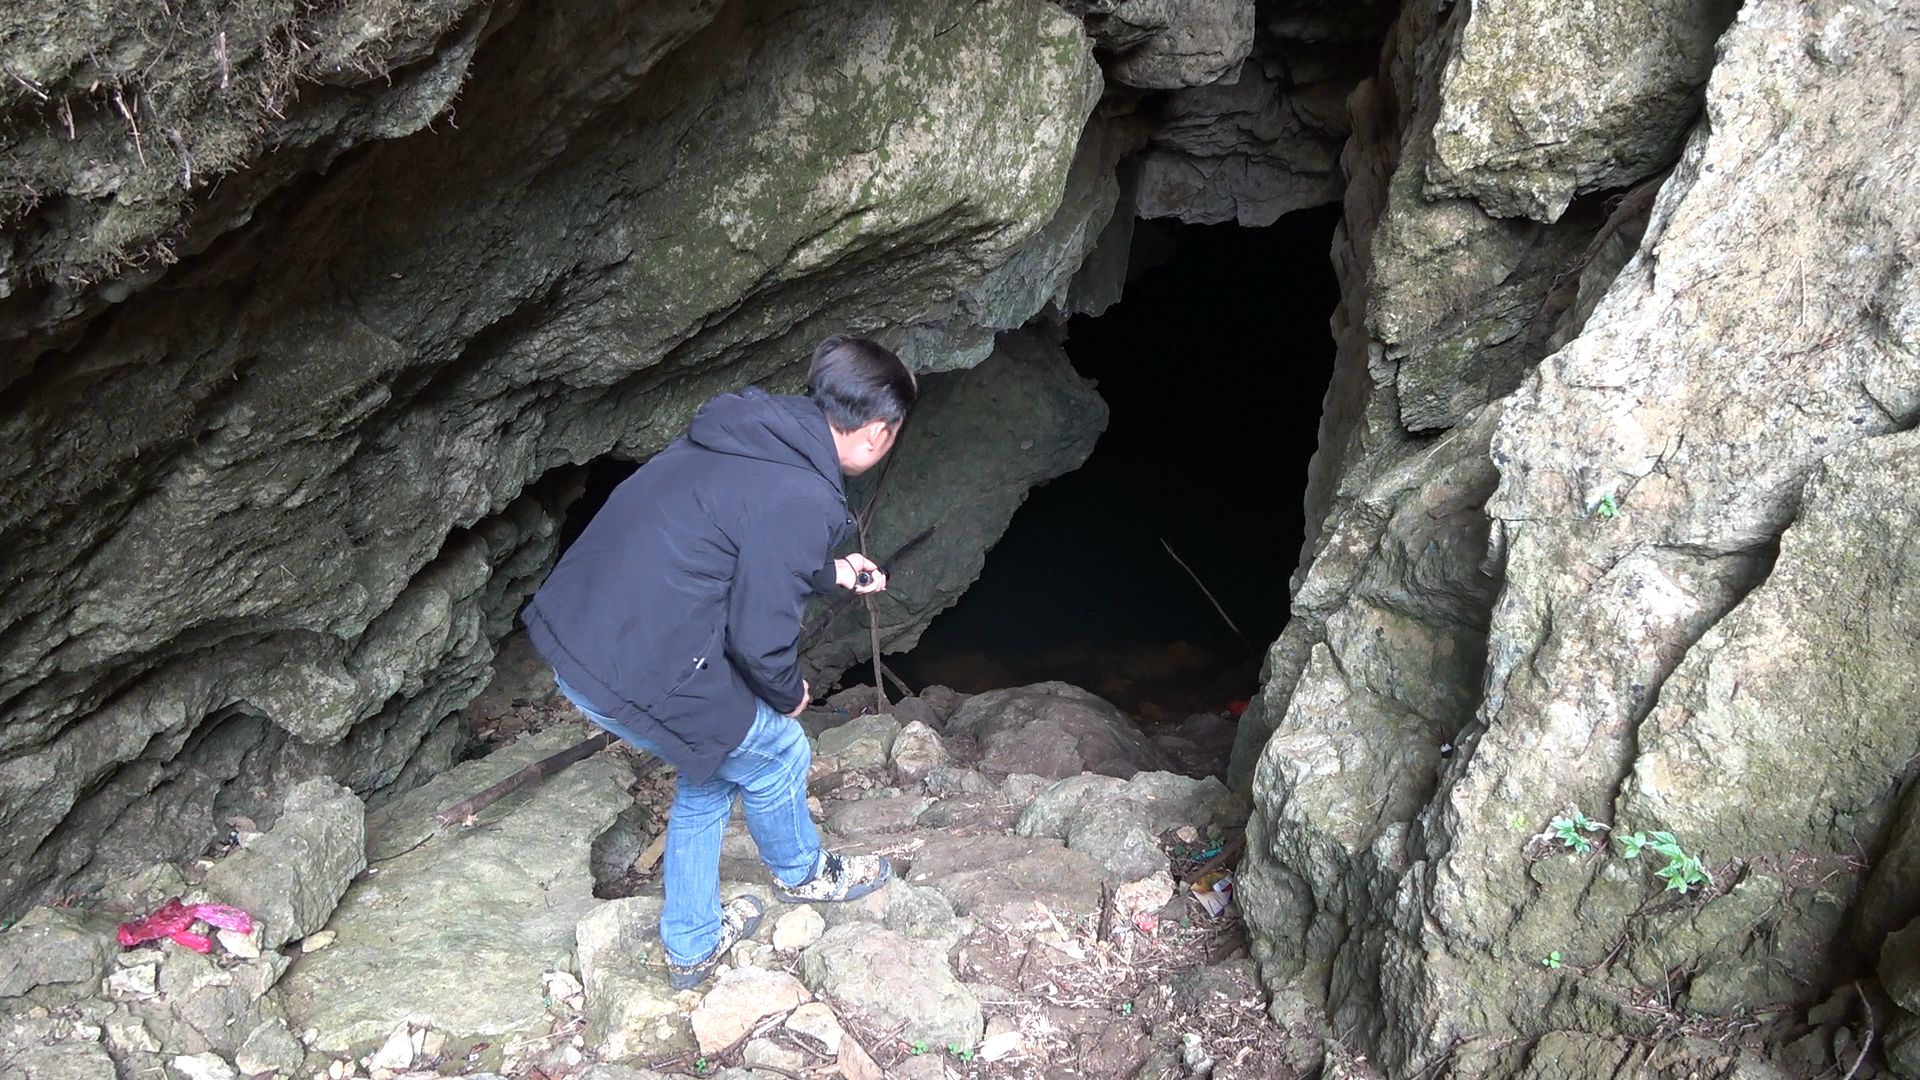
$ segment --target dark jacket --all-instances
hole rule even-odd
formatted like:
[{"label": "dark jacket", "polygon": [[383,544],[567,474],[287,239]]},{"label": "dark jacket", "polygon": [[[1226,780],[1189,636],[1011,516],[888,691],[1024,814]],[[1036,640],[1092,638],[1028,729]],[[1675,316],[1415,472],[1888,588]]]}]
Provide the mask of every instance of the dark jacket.
[{"label": "dark jacket", "polygon": [[756,714],[755,697],[785,713],[803,700],[796,643],[807,596],[834,587],[832,556],[852,530],[835,447],[824,415],[814,401],[750,389],[710,399],[697,413],[686,435],[654,456],[618,487],[563,557],[522,615],[532,643],[560,677],[604,715],[654,744],[688,781],[703,782],[743,739]]}]

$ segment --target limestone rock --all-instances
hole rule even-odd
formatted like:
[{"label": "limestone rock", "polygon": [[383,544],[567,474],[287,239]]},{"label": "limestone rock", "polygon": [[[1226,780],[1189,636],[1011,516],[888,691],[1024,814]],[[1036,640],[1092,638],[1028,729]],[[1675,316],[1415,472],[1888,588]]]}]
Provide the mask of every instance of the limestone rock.
[{"label": "limestone rock", "polygon": [[0,935],[0,999],[19,997],[38,986],[71,986],[83,993],[91,991],[110,968],[118,948],[111,923],[90,922],[77,912],[38,906]]},{"label": "limestone rock", "polygon": [[974,769],[950,765],[936,765],[931,768],[925,778],[925,786],[929,793],[943,797],[993,794],[998,789],[993,780]]},{"label": "limestone rock", "polygon": [[890,762],[895,776],[904,784],[923,780],[932,769],[948,762],[951,756],[940,736],[923,722],[917,720],[906,723],[897,736],[891,750]]},{"label": "limestone rock", "polygon": [[[316,1048],[336,1051],[386,1037],[403,1019],[460,1037],[488,1037],[546,1028],[540,971],[571,968],[577,922],[596,906],[590,864],[592,839],[630,804],[631,770],[617,758],[601,754],[571,767],[488,810],[473,829],[454,828],[379,863],[379,874],[351,888],[329,923],[338,940],[324,951],[306,954],[280,987],[294,1027],[318,1029]],[[420,806],[446,806],[524,765],[574,744],[580,732],[568,724],[533,734],[436,779],[415,795],[388,805],[369,823],[384,840],[395,833],[385,819],[411,823]]]},{"label": "limestone rock", "polygon": [[979,1039],[984,1025],[980,1005],[953,976],[943,951],[930,950],[920,943],[883,928],[847,924],[832,929],[802,956],[800,972],[810,987],[889,1029],[902,1025],[900,1037],[938,1047],[953,1043],[971,1048]]},{"label": "limestone rock", "polygon": [[791,1049],[764,1037],[748,1041],[742,1052],[742,1060],[750,1069],[759,1066],[771,1066],[793,1072],[803,1069],[812,1061],[805,1053]]},{"label": "limestone rock", "polygon": [[1118,3],[1082,3],[1066,3],[1067,9],[1084,11],[1089,34],[1116,53],[1107,69],[1114,79],[1129,86],[1160,89],[1206,84],[1233,70],[1253,51],[1255,28],[1255,6],[1252,0],[1122,0]]},{"label": "limestone rock", "polygon": [[1920,1016],[1909,1014],[1895,1018],[1890,1024],[1886,1035],[1885,1052],[1895,1075],[1905,1080],[1920,1076]]},{"label": "limestone rock", "polygon": [[962,694],[948,687],[937,684],[923,688],[914,700],[929,706],[938,718],[937,722],[919,717],[912,717],[902,714],[903,719],[921,719],[937,730],[943,730],[947,721],[952,715],[972,695]]},{"label": "limestone rock", "polygon": [[688,996],[674,991],[668,983],[665,967],[668,962],[656,930],[662,902],[659,896],[635,896],[602,903],[580,921],[577,930],[578,956],[585,992],[589,1034],[596,1053],[604,1059],[629,1060],[670,1050],[691,1048],[692,1038],[684,1016],[689,1008]]},{"label": "limestone rock", "polygon": [[813,944],[825,932],[825,923],[821,915],[811,905],[794,909],[779,917],[775,922],[771,941],[775,949],[784,952],[799,951]]},{"label": "limestone rock", "polygon": [[1160,765],[1159,754],[1131,720],[1109,703],[1090,693],[1064,683],[1053,682],[974,695],[948,721],[948,732],[975,739],[982,749],[982,768],[1002,774],[1017,772],[1062,777],[1088,771],[1123,777]]},{"label": "limestone rock", "polygon": [[828,1055],[837,1055],[845,1033],[832,1010],[823,1003],[813,1002],[796,1008],[783,1025],[788,1029],[817,1041]]},{"label": "limestone rock", "polygon": [[414,1052],[412,1032],[408,1024],[402,1023],[393,1030],[374,1052],[368,1063],[370,1069],[396,1072],[405,1071],[413,1064]]},{"label": "limestone rock", "polygon": [[59,1043],[52,1045],[26,1047],[0,1064],[0,1075],[10,1080],[118,1080],[113,1060],[101,1046],[90,1043]]},{"label": "limestone rock", "polygon": [[1916,917],[1903,929],[1888,936],[1880,952],[1878,970],[1882,986],[1899,1006],[1914,1015],[1920,1015],[1920,917]]},{"label": "limestone rock", "polygon": [[[1920,232],[1902,177],[1920,142],[1910,88],[1892,73],[1910,65],[1911,35],[1887,9],[1751,0],[1720,41],[1701,122],[1649,202],[1644,237],[1566,343],[1483,407],[1462,396],[1444,409],[1445,435],[1409,445],[1407,341],[1460,342],[1467,364],[1488,351],[1452,330],[1517,276],[1539,280],[1520,243],[1504,261],[1464,257],[1483,238],[1540,226],[1478,220],[1479,205],[1428,201],[1406,176],[1438,111],[1422,79],[1444,68],[1468,7],[1412,3],[1384,56],[1390,84],[1356,94],[1356,145],[1405,150],[1358,160],[1348,210],[1361,245],[1336,256],[1367,277],[1370,334],[1345,334],[1318,469],[1323,516],[1287,631],[1268,657],[1268,686],[1243,728],[1266,743],[1252,776],[1256,807],[1235,889],[1268,985],[1340,986],[1333,1026],[1379,1024],[1364,1050],[1386,1074],[1417,1071],[1465,1029],[1531,1043],[1551,1031],[1564,980],[1540,977],[1539,957],[1611,933],[1660,887],[1637,861],[1528,858],[1524,838],[1569,804],[1605,818],[1617,833],[1668,827],[1712,869],[1734,859],[1757,874],[1658,918],[1614,960],[1612,987],[1580,998],[1578,1027],[1609,1025],[1614,1005],[1676,965],[1696,972],[1718,1007],[1754,987],[1822,987],[1859,878],[1842,861],[1851,837],[1886,836],[1896,819],[1893,777],[1915,750],[1913,727],[1890,702],[1913,695],[1908,554],[1892,537],[1912,532],[1911,424],[1920,411],[1912,241]],[[1838,873],[1816,890],[1764,870],[1809,858]],[[1473,263],[1465,277],[1413,272],[1415,247]],[[1764,935],[1740,921],[1775,903]],[[1352,290],[1336,320],[1357,326]],[[1467,224],[1436,233],[1442,212]]]},{"label": "limestone rock", "polygon": [[1167,858],[1159,845],[1159,835],[1176,827],[1224,824],[1234,815],[1234,799],[1217,779],[1196,780],[1170,773],[1141,773],[1126,781],[1090,774],[1063,779],[1039,795],[1021,816],[1014,829],[1020,836],[1044,836],[1067,840],[1068,848],[1086,853],[1101,861],[1119,880],[1132,881],[1166,870]]},{"label": "limestone rock", "polygon": [[712,1054],[731,1046],[751,1031],[762,1018],[788,1012],[812,998],[805,987],[791,975],[781,971],[770,971],[754,967],[741,967],[721,975],[689,1017],[698,1047],[702,1053]]},{"label": "limestone rock", "polygon": [[851,923],[881,925],[904,936],[929,942],[929,947],[944,951],[973,929],[973,921],[957,917],[953,903],[939,890],[896,878],[883,889],[857,901],[824,906],[821,910],[828,928]]},{"label": "limestone rock", "polygon": [[1501,0],[1474,4],[1441,86],[1444,104],[1434,129],[1435,156],[1427,167],[1430,191],[1474,198],[1492,214],[1554,221],[1576,194],[1625,186],[1663,168],[1675,158],[1685,133],[1698,113],[1716,42],[1737,8],[1726,0],[1661,0],[1648,4],[1570,7],[1541,0]]},{"label": "limestone rock", "polygon": [[1137,147],[1136,126],[1094,115],[1081,133],[1055,215],[1002,263],[979,281],[901,330],[881,335],[881,341],[918,372],[941,372],[974,367],[994,353],[999,335],[1025,327],[1031,322],[1064,318],[1080,311],[1073,287],[1080,266],[1105,235],[1110,219],[1127,217],[1118,211],[1121,193],[1115,165]]},{"label": "limestone rock", "polygon": [[1342,65],[1303,86],[1295,80],[1304,72],[1280,58],[1247,60],[1233,73],[1210,84],[1172,92],[1158,114],[1145,152],[1140,156],[1135,205],[1141,218],[1172,217],[1195,223],[1231,222],[1254,227],[1269,225],[1289,211],[1336,201],[1340,194],[1339,153],[1348,128],[1344,99],[1370,63],[1356,50],[1351,67]]},{"label": "limestone rock", "polygon": [[[944,726],[946,717],[951,709],[944,711],[935,707],[924,695],[924,690],[922,696],[905,698],[894,704],[893,714],[906,728],[916,723],[936,732],[940,731]],[[943,688],[929,688],[936,690]]]},{"label": "limestone rock", "polygon": [[277,1018],[262,1023],[249,1033],[234,1056],[234,1063],[241,1073],[250,1077],[269,1072],[277,1072],[291,1077],[304,1059],[305,1049],[289,1030],[283,1020]]},{"label": "limestone rock", "polygon": [[1124,918],[1153,913],[1166,906],[1173,899],[1174,889],[1171,873],[1162,865],[1151,873],[1139,879],[1120,886],[1114,892],[1114,908]]},{"label": "limestone rock", "polygon": [[839,726],[827,729],[819,736],[817,752],[818,757],[835,759],[845,769],[877,769],[885,766],[895,739],[901,729],[900,723],[891,716],[885,714],[856,717]]},{"label": "limestone rock", "polygon": [[364,805],[352,792],[328,778],[315,778],[292,789],[273,828],[217,863],[207,876],[203,889],[220,902],[238,906],[250,912],[261,932],[261,945],[272,949],[322,928],[354,876],[366,867]]},{"label": "limestone rock", "polygon": [[1108,873],[1100,863],[1084,853],[1069,850],[1055,841],[996,835],[965,836],[937,835],[915,856],[909,879],[910,884],[929,886],[949,900],[957,913],[1017,926],[1034,917],[1037,904],[1057,912],[1093,913],[1098,908],[1100,883]]},{"label": "limestone rock", "polygon": [[209,1053],[178,1056],[172,1060],[173,1069],[185,1080],[237,1080],[238,1074],[231,1064],[217,1055]]}]

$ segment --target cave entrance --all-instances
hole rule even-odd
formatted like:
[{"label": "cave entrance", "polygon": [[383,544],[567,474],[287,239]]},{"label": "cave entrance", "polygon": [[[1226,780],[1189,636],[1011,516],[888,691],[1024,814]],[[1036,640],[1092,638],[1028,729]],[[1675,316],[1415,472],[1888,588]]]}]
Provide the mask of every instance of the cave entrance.
[{"label": "cave entrance", "polygon": [[[1097,317],[1077,316],[1069,323],[1066,350],[1078,373],[1096,381],[1111,418],[1085,466],[1034,491],[986,559],[982,575],[955,606],[935,618],[916,647],[888,662],[915,687],[938,683],[966,692],[1057,679],[1083,686],[1148,722],[1221,709],[1255,691],[1260,655],[1288,618],[1288,581],[1302,545],[1305,482],[1335,353],[1329,322],[1339,293],[1329,258],[1337,206],[1290,213],[1266,228],[1142,221],[1135,232],[1133,264],[1121,301]],[[1209,591],[1241,633],[1237,636],[1207,596]]]}]

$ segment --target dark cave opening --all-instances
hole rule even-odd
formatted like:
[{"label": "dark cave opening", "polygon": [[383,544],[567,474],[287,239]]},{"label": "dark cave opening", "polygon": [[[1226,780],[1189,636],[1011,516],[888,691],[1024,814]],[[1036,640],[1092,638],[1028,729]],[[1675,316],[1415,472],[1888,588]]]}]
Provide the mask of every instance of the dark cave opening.
[{"label": "dark cave opening", "polygon": [[[1339,293],[1328,255],[1339,211],[1332,206],[1291,213],[1267,228],[1141,221],[1135,236],[1135,260],[1121,301],[1098,317],[1076,316],[1068,326],[1067,352],[1078,373],[1095,381],[1110,410],[1110,423],[1083,467],[1034,491],[987,558],[982,576],[953,608],[936,617],[913,651],[888,661],[914,686],[938,682],[966,692],[1053,679],[1080,684],[1136,714],[1172,717],[1246,698],[1257,686],[1258,657],[1287,620],[1288,588],[1304,532],[1302,497],[1335,351],[1329,321]],[[1209,592],[1252,646],[1251,652],[1208,599]]]},{"label": "dark cave opening", "polygon": [[[1097,317],[1077,316],[1069,323],[1066,350],[1077,372],[1095,382],[1110,411],[1109,425],[1083,467],[1033,491],[987,557],[982,575],[954,607],[936,617],[913,650],[887,660],[914,687],[940,683],[966,693],[1056,679],[1083,686],[1144,719],[1178,719],[1189,711],[1217,711],[1255,691],[1260,657],[1287,620],[1288,588],[1304,529],[1302,498],[1335,349],[1328,323],[1338,296],[1329,254],[1339,209],[1331,206],[1290,213],[1266,228],[1142,221],[1135,227],[1134,260],[1121,301]],[[591,463],[561,531],[562,551],[636,464],[607,456]],[[871,667],[862,663],[843,675],[841,686],[871,684]]]}]

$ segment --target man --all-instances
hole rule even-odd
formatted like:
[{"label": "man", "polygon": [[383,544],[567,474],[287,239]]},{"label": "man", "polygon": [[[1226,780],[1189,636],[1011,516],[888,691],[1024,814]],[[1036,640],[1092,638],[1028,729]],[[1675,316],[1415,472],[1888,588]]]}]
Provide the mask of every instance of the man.
[{"label": "man", "polygon": [[840,586],[864,593],[885,590],[887,577],[865,554],[831,557],[853,532],[842,477],[868,471],[888,453],[918,393],[914,376],[892,353],[868,340],[834,337],[814,349],[805,396],[771,396],[756,388],[719,395],[700,408],[686,433],[623,482],[558,564],[523,615],[532,643],[553,667],[560,690],[596,724],[671,763],[679,773],[662,866],[666,898],[660,924],[674,989],[697,987],[731,946],[754,933],[763,910],[751,895],[720,904],[717,876],[722,839],[736,794],[743,800],[747,825],[784,901],[815,902],[850,900],[884,886],[892,871],[886,858],[837,856],[822,849],[805,801],[811,750],[796,720],[811,694],[797,667],[797,640],[807,595]]}]

